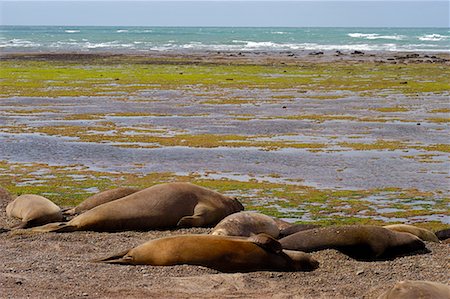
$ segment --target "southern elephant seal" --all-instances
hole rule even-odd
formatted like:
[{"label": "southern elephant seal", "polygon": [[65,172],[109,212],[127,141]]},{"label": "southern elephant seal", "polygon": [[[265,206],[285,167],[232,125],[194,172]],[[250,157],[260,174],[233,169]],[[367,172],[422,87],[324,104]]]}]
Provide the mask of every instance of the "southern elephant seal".
[{"label": "southern elephant seal", "polygon": [[26,228],[58,221],[62,221],[63,218],[61,208],[48,199],[42,196],[30,194],[25,194],[18,197],[8,204],[6,208],[6,213],[8,217],[13,217],[21,219],[23,222],[12,228]]},{"label": "southern elephant seal", "polygon": [[289,235],[291,235],[298,232],[316,228],[321,227],[320,225],[310,224],[295,224],[282,230],[280,230],[280,233],[279,238],[283,238]]},{"label": "southern elephant seal", "polygon": [[[250,239],[226,236],[206,235],[179,235],[149,241],[134,248],[112,256],[98,260],[97,262],[140,265],[169,266],[185,264],[203,266],[211,268],[223,272],[246,272],[267,270],[272,271],[311,271],[317,268],[319,263],[306,253],[291,251],[281,251],[278,253],[268,249],[259,242],[253,242],[251,237]],[[267,235],[263,239],[267,242],[278,243],[276,240]],[[255,235],[260,239],[260,235]]]},{"label": "southern elephant seal", "polygon": [[418,237],[423,241],[440,242],[437,236],[433,232],[426,229],[417,227],[412,225],[400,224],[391,224],[393,225],[389,225],[383,226],[383,227],[394,231],[410,233]]},{"label": "southern elephant seal", "polygon": [[67,223],[52,223],[32,230],[38,232],[47,232],[51,231],[62,232],[82,230],[101,231],[143,230],[179,227],[197,227],[213,225],[228,215],[243,210],[242,204],[237,200],[220,194],[214,191],[188,183],[168,183],[153,186],[114,201],[102,204],[75,217]]},{"label": "southern elephant seal", "polygon": [[329,249],[336,249],[353,258],[360,260],[386,259],[420,250],[425,250],[425,244],[417,237],[411,234],[395,232],[382,227],[369,225],[348,225],[344,226],[335,226],[318,228],[299,232],[286,237],[279,240],[284,249],[297,250],[307,252]]},{"label": "southern elephant seal", "polygon": [[450,299],[450,287],[447,285],[435,282],[427,281],[417,281],[407,280],[398,282],[390,289],[385,292],[378,297],[378,299],[417,299],[421,298],[438,299]]},{"label": "southern elephant seal", "polygon": [[435,234],[438,238],[440,240],[445,240],[450,239],[450,228],[446,228],[448,229],[445,229],[435,232]]},{"label": "southern elephant seal", "polygon": [[141,189],[129,187],[120,187],[100,192],[89,197],[74,208],[64,212],[70,215],[77,214],[84,212],[102,204],[116,200],[124,197],[134,193],[140,191]]},{"label": "southern elephant seal", "polygon": [[240,212],[229,215],[223,219],[216,225],[211,233],[212,235],[235,236],[239,236],[248,237],[252,235],[257,234],[264,233],[274,238],[277,238],[279,234],[279,230],[277,224],[273,218],[263,214],[254,212]]}]

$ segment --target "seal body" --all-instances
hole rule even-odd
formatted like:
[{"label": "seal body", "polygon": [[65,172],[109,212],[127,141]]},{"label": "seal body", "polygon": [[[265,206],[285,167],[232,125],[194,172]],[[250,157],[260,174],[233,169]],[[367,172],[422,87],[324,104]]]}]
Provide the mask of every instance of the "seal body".
[{"label": "seal body", "polygon": [[243,206],[235,199],[224,196],[214,191],[188,183],[169,183],[152,186],[117,200],[102,204],[75,217],[67,223],[56,223],[34,229],[34,231],[41,232],[55,231],[60,232],[80,230],[103,231],[143,230],[179,227],[197,227],[213,225],[228,215],[243,210]]},{"label": "seal body", "polygon": [[88,198],[74,208],[65,212],[68,214],[79,214],[91,209],[102,204],[116,200],[124,197],[139,191],[141,190],[137,188],[125,187],[117,188],[100,192]]},{"label": "seal body", "polygon": [[400,224],[392,224],[394,225],[389,225],[383,226],[383,227],[394,231],[410,233],[418,237],[423,241],[440,242],[437,236],[433,232],[426,229],[417,227],[412,225]]},{"label": "seal body", "polygon": [[42,196],[30,194],[26,194],[18,197],[7,205],[6,210],[7,217],[13,217],[21,219],[23,222],[14,228],[25,228],[63,220],[61,208],[48,199]]},{"label": "seal body", "polygon": [[400,255],[410,254],[412,252],[425,249],[425,244],[418,238],[412,234],[400,233],[379,226],[363,225],[348,225],[346,226],[324,227],[298,232],[281,239],[280,242],[284,249],[298,250],[306,252],[310,252],[327,249],[336,249],[353,258],[360,260],[370,260],[391,258]]},{"label": "seal body", "polygon": [[294,224],[284,229],[280,230],[280,234],[279,237],[282,238],[286,237],[287,236],[298,232],[316,228],[320,227],[320,225],[310,224]]},{"label": "seal body", "polygon": [[445,229],[435,232],[435,234],[438,238],[440,240],[446,240],[450,239],[450,229],[448,228],[446,229]]},{"label": "seal body", "polygon": [[398,282],[390,289],[378,297],[378,299],[417,299],[421,298],[440,299],[450,299],[450,287],[444,284],[428,281],[417,281],[407,280]]},{"label": "seal body", "polygon": [[211,234],[213,235],[236,236],[241,236],[248,237],[252,235],[257,234],[264,233],[274,238],[277,238],[279,234],[279,230],[277,224],[273,218],[263,214],[254,212],[239,212],[230,215],[221,220],[214,228]]},{"label": "seal body", "polygon": [[[318,262],[309,255],[301,252],[282,251],[278,253],[268,250],[253,242],[248,239],[225,236],[205,235],[180,235],[152,240],[145,243],[130,250],[99,260],[99,262],[141,265],[168,266],[186,264],[204,266],[223,272],[247,272],[263,270],[278,271],[310,271],[318,268]],[[273,238],[271,242],[277,242]]]}]

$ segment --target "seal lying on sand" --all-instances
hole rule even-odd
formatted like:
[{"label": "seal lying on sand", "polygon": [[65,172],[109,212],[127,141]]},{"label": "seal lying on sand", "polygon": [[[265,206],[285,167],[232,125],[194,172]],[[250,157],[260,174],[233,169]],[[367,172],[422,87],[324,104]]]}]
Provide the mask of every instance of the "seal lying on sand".
[{"label": "seal lying on sand", "polygon": [[67,211],[65,213],[70,215],[83,213],[84,212],[102,204],[116,200],[124,197],[139,191],[142,189],[127,187],[120,187],[113,189],[104,191],[96,194],[88,198],[74,208]]},{"label": "seal lying on sand", "polygon": [[435,234],[438,238],[440,240],[445,240],[450,239],[450,229],[448,228],[446,229],[445,229],[435,232]]},{"label": "seal lying on sand", "polygon": [[415,281],[407,280],[398,282],[390,289],[378,297],[378,299],[417,299],[421,298],[440,299],[446,299],[450,298],[450,287],[444,284],[428,281]]},{"label": "seal lying on sand", "polygon": [[[282,251],[278,253],[271,250],[267,250],[263,243],[279,243],[267,235],[256,235],[258,241],[254,242],[253,237],[243,238],[224,236],[202,235],[180,235],[152,240],[130,250],[99,260],[98,262],[141,265],[168,266],[186,264],[204,266],[223,272],[247,272],[264,270],[277,271],[310,271],[316,269],[319,263],[306,253],[291,251]],[[272,248],[277,246],[270,245],[267,247]]]},{"label": "seal lying on sand", "polygon": [[7,205],[6,210],[7,217],[15,217],[21,219],[22,222],[12,228],[24,228],[31,227],[57,221],[62,221],[63,218],[61,209],[55,204],[47,198],[38,195],[26,194],[18,197]]},{"label": "seal lying on sand", "polygon": [[295,224],[282,230],[280,230],[280,234],[279,237],[282,238],[286,237],[287,236],[298,232],[312,229],[316,228],[321,227],[320,225],[310,224]]},{"label": "seal lying on sand", "polygon": [[273,218],[266,215],[254,212],[238,212],[240,213],[235,213],[228,216],[223,219],[216,225],[211,233],[212,235],[233,236],[241,236],[248,237],[252,235],[257,234],[264,233],[274,238],[277,238],[279,234],[279,230],[277,224]]},{"label": "seal lying on sand", "polygon": [[389,225],[383,226],[383,227],[394,231],[410,233],[420,238],[421,240],[435,242],[440,242],[437,236],[433,232],[426,229],[417,227],[412,225],[400,224],[391,224],[393,225]]},{"label": "seal lying on sand", "polygon": [[102,204],[77,216],[66,223],[54,223],[32,229],[37,232],[47,232],[51,231],[62,232],[82,230],[99,231],[149,230],[149,229],[172,228],[176,226],[183,227],[197,227],[213,225],[228,215],[243,210],[242,204],[235,199],[224,196],[214,191],[188,183],[168,183],[153,186],[114,201]]},{"label": "seal lying on sand", "polygon": [[299,232],[286,237],[279,240],[284,249],[288,249],[309,252],[327,249],[336,249],[353,258],[360,260],[384,259],[406,254],[419,250],[425,250],[425,245],[420,239],[413,235],[408,233],[400,233],[378,226],[362,225],[346,226],[324,227]]}]

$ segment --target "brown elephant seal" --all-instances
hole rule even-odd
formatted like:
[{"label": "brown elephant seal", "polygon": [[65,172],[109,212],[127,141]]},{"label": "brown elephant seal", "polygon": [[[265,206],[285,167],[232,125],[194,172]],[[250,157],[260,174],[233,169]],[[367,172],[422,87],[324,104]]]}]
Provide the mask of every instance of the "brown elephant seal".
[{"label": "brown elephant seal", "polygon": [[336,249],[349,256],[358,260],[364,260],[385,259],[407,254],[420,250],[425,250],[425,244],[417,237],[411,234],[395,232],[382,227],[369,225],[349,225],[345,226],[338,226],[318,228],[299,232],[286,237],[279,240],[284,249],[297,250],[307,252],[329,249]]},{"label": "brown elephant seal", "polygon": [[437,236],[432,231],[422,228],[417,227],[412,225],[400,224],[394,224],[390,225],[387,225],[382,227],[395,231],[400,232],[404,232],[412,234],[418,237],[423,241],[440,242]]},{"label": "brown elephant seal", "polygon": [[26,194],[18,197],[8,204],[6,208],[6,213],[8,217],[13,217],[21,219],[23,222],[12,228],[24,228],[31,227],[57,221],[62,221],[63,218],[61,209],[55,204],[47,198],[38,195]]},{"label": "brown elephant seal", "polygon": [[[254,242],[250,239],[225,236],[207,235],[179,235],[149,241],[132,249],[97,261],[109,263],[142,265],[165,266],[169,266],[185,264],[203,266],[225,272],[278,271],[311,271],[317,268],[319,263],[306,253],[291,251],[282,251],[278,253],[263,248],[262,244],[258,242]],[[267,242],[278,243],[276,240],[266,235],[263,239]]]},{"label": "brown elephant seal", "polygon": [[77,206],[76,207],[65,212],[65,213],[70,215],[79,214],[91,209],[102,204],[116,200],[137,192],[141,190],[141,189],[129,187],[121,187],[101,192],[89,197]]},{"label": "brown elephant seal", "polygon": [[434,299],[450,299],[450,287],[447,285],[435,282],[427,281],[417,281],[407,280],[398,282],[390,289],[378,297],[378,299],[417,299],[421,298]]},{"label": "brown elephant seal", "polygon": [[46,232],[50,231],[63,232],[80,230],[101,231],[148,230],[155,229],[181,227],[197,227],[214,225],[228,215],[243,210],[242,204],[235,199],[220,194],[214,191],[188,183],[168,183],[153,186],[114,201],[102,204],[75,217],[67,223],[55,223],[32,229],[37,232]]},{"label": "brown elephant seal", "polygon": [[295,224],[282,230],[280,230],[280,233],[279,238],[283,238],[289,235],[291,235],[298,232],[316,228],[321,227],[320,225],[310,224]]},{"label": "brown elephant seal", "polygon": [[279,230],[277,225],[273,218],[263,214],[255,212],[239,212],[230,215],[221,220],[214,228],[211,233],[212,235],[233,236],[241,236],[248,237],[252,235],[257,234],[264,233],[274,238],[277,238],[279,234]]},{"label": "brown elephant seal", "polygon": [[440,240],[445,240],[450,239],[450,229],[448,228],[446,229],[445,229],[435,232],[435,234],[438,238]]}]

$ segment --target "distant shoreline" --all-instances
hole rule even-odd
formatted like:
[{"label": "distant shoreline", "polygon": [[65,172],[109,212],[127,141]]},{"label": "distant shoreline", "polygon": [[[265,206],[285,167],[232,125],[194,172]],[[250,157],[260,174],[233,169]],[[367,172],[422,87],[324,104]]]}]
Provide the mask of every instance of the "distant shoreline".
[{"label": "distant shoreline", "polygon": [[26,60],[39,59],[51,61],[56,60],[60,61],[89,60],[103,58],[129,59],[138,61],[150,59],[155,63],[175,63],[180,59],[184,63],[188,61],[192,63],[237,64],[281,64],[294,65],[299,63],[310,62],[317,63],[340,62],[367,62],[396,64],[423,63],[429,63],[450,64],[450,53],[446,53],[407,51],[396,52],[386,51],[312,51],[305,50],[293,51],[217,51],[179,50],[177,51],[153,51],[149,52],[123,51],[106,51],[90,52],[78,51],[56,52],[42,52],[4,51],[0,52],[0,60]]}]

